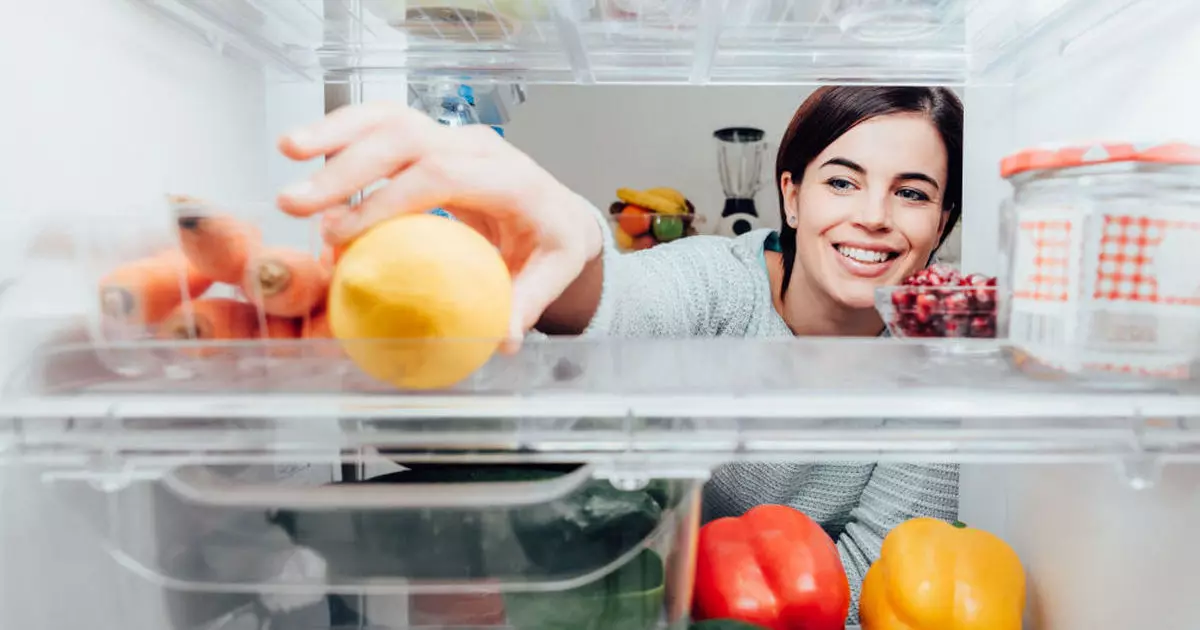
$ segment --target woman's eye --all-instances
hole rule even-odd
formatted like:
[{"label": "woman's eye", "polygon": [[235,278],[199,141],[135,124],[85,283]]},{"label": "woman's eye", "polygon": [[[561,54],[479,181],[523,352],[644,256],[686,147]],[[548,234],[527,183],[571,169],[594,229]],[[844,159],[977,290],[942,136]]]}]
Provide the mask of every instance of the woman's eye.
[{"label": "woman's eye", "polygon": [[846,191],[853,190],[855,186],[852,181],[842,178],[832,178],[825,183],[836,191]]},{"label": "woman's eye", "polygon": [[920,190],[910,189],[902,189],[897,192],[897,195],[907,200],[923,202],[930,200],[930,196]]}]

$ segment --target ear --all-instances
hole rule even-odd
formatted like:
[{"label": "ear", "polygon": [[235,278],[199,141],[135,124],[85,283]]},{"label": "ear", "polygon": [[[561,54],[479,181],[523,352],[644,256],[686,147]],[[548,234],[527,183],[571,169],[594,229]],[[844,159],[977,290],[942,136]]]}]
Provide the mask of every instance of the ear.
[{"label": "ear", "polygon": [[779,185],[784,202],[785,208],[793,212],[795,211],[795,203],[798,196],[798,183],[794,181],[791,172],[785,170],[780,177]]}]

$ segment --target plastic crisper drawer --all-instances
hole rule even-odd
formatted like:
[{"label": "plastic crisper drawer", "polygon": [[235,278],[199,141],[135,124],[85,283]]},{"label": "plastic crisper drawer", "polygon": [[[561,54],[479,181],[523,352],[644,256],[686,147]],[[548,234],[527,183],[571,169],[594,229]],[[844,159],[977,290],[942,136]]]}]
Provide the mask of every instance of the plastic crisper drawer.
[{"label": "plastic crisper drawer", "polygon": [[654,479],[637,488],[620,489],[587,466],[564,464],[424,464],[401,466],[358,482],[335,482],[336,466],[308,464],[233,464],[185,466],[106,493],[83,481],[59,479],[49,486],[101,532],[110,552],[128,572],[163,587],[171,628],[225,630],[269,627],[274,629],[507,627],[519,630],[580,629],[644,630],[686,621],[690,605],[693,553],[699,520],[699,479]]}]

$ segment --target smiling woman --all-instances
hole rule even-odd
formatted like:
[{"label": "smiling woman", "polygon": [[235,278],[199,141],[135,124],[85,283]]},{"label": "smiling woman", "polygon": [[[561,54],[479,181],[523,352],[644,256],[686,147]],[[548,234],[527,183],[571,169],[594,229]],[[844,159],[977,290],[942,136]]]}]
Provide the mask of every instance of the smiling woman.
[{"label": "smiling woman", "polygon": [[780,145],[776,167],[781,212],[780,253],[767,255],[769,264],[781,270],[781,293],[785,300],[783,315],[796,333],[809,331],[809,320],[841,319],[853,323],[843,334],[868,334],[879,330],[871,317],[860,323],[854,313],[870,311],[876,286],[897,284],[929,263],[931,256],[953,228],[961,213],[962,143],[963,110],[958,100],[949,90],[900,87],[831,87],[818,90],[798,109]]},{"label": "smiling woman", "polygon": [[[443,207],[496,245],[513,274],[513,335],[518,338],[533,326],[546,333],[636,337],[790,337],[796,335],[873,336],[883,334],[885,325],[873,306],[874,288],[898,282],[926,265],[961,214],[962,106],[949,89],[909,87],[831,87],[817,90],[797,111],[781,143],[775,171],[784,228],[751,232],[732,239],[699,235],[628,255],[617,252],[606,216],[491,131],[439,127],[417,111],[370,103],[331,114],[326,120],[285,137],[280,148],[294,159],[308,159],[336,153],[311,179],[285,190],[278,205],[291,214],[325,213],[325,238],[336,247],[395,215]],[[805,512],[834,538],[854,596],[849,619],[856,620],[859,587],[888,530],[913,517],[956,519],[958,468],[942,464],[816,464],[789,462],[731,464],[716,470],[704,493],[705,519],[736,516],[759,504],[786,504]],[[352,211],[343,205],[345,197],[385,177],[390,179]]]}]

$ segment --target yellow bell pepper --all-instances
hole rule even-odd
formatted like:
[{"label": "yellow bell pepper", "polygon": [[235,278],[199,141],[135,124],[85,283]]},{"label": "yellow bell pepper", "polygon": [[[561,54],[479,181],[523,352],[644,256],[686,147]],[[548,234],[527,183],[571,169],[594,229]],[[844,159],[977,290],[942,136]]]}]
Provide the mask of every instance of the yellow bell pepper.
[{"label": "yellow bell pepper", "polygon": [[1025,574],[1019,557],[1005,542],[995,535],[957,523],[953,525],[931,518],[915,518],[895,527],[884,539],[880,557],[870,568],[865,577],[860,596],[860,620],[864,630],[1020,630],[1025,600]]}]

